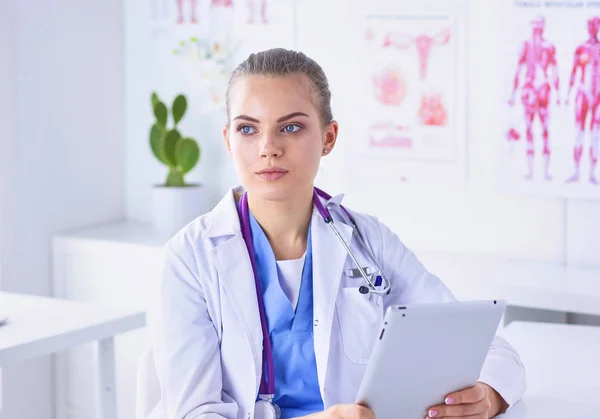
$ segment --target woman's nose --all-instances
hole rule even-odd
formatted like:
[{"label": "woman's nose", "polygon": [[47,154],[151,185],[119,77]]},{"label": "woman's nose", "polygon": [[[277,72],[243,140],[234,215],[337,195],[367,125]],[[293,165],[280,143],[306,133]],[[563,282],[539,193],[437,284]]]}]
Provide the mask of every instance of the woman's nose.
[{"label": "woman's nose", "polygon": [[261,157],[277,157],[282,154],[282,150],[281,145],[277,138],[277,136],[269,134],[266,134],[263,139],[261,149]]}]

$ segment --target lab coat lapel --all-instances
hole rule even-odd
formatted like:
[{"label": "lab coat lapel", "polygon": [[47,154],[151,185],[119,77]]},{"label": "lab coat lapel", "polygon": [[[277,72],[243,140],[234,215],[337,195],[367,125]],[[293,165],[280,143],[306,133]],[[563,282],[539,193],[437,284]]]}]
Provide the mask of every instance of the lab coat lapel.
[{"label": "lab coat lapel", "polygon": [[231,193],[219,203],[213,211],[213,220],[206,234],[217,244],[211,250],[211,255],[221,283],[243,327],[251,347],[255,363],[255,375],[257,389],[259,385],[262,367],[262,332],[254,279],[252,267],[247,249],[241,234],[234,195]]},{"label": "lab coat lapel", "polygon": [[[314,341],[319,383],[323,399],[325,398],[324,389],[329,356],[330,339],[335,306],[339,286],[347,253],[330,226],[325,222],[315,207],[312,218],[313,292],[315,325],[314,330]],[[352,228],[343,222],[335,220],[334,225],[344,240],[349,244],[352,236]]]}]

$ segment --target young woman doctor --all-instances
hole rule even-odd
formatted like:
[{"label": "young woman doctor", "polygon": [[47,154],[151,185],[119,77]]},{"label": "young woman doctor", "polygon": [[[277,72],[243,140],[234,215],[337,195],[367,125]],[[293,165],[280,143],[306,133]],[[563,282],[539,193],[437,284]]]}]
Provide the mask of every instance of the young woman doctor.
[{"label": "young woman doctor", "polygon": [[[213,210],[184,227],[167,245],[159,314],[154,333],[155,360],[163,397],[151,417],[174,419],[216,418],[243,419],[293,418],[310,415],[314,419],[374,419],[373,411],[353,403],[386,308],[391,305],[451,301],[455,298],[438,278],[427,271],[391,230],[371,216],[344,209],[340,197],[331,198],[313,186],[321,158],[332,152],[338,135],[338,126],[331,113],[329,84],[320,66],[302,53],[281,49],[274,49],[250,55],[232,74],[227,93],[228,120],[222,134],[244,188],[232,189]],[[507,343],[496,336],[475,387],[439,396],[445,402],[423,411],[423,417],[485,419],[505,411],[521,398],[525,388],[524,369],[517,354]],[[423,329],[423,345],[444,345]],[[353,234],[352,219],[361,235]],[[350,257],[341,240],[349,245]]]}]

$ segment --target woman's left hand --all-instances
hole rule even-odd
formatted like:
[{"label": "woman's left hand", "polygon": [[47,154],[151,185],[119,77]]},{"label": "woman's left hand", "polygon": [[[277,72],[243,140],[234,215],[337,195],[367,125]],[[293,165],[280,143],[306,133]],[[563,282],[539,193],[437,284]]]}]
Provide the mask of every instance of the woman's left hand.
[{"label": "woman's left hand", "polygon": [[486,419],[494,417],[506,410],[507,405],[503,398],[490,386],[482,382],[478,382],[473,387],[450,394],[446,396],[444,405],[431,406],[425,413],[425,418],[447,418]]}]

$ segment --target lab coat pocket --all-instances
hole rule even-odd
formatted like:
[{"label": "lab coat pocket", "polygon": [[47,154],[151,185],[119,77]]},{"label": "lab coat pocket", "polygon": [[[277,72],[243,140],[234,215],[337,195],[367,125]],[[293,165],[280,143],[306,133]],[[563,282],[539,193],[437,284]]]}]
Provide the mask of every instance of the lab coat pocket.
[{"label": "lab coat pocket", "polygon": [[337,309],[338,319],[340,327],[344,352],[350,361],[355,364],[367,364],[383,320],[383,306],[380,295],[360,294],[357,287],[351,287],[349,288],[342,288],[337,303]]}]

